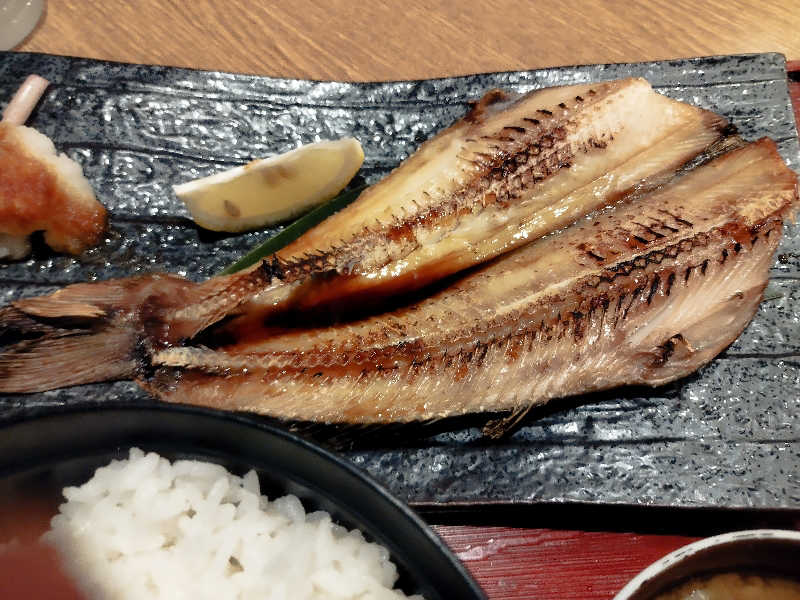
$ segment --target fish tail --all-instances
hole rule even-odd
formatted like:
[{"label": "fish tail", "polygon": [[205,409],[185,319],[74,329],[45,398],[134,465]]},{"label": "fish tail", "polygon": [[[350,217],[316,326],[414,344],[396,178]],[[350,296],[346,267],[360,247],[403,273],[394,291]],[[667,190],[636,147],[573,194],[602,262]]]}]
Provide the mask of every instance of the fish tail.
[{"label": "fish tail", "polygon": [[169,330],[170,318],[190,290],[199,286],[183,278],[153,275],[136,278],[70,285],[50,295],[18,300],[0,310],[0,393],[26,393],[43,391],[65,386],[130,378],[147,364],[147,349],[157,342],[158,335]]},{"label": "fish tail", "polygon": [[110,328],[96,332],[86,331],[50,332],[38,338],[18,342],[0,354],[0,393],[27,393],[44,391],[62,387],[96,382],[131,378],[140,365],[135,356],[136,338],[135,332],[129,328]]},{"label": "fish tail", "polygon": [[160,274],[90,283],[73,284],[49,295],[18,300],[0,310],[0,393],[22,393],[42,391],[70,385],[131,378],[149,370],[152,351],[185,342],[238,308],[245,301],[271,283],[281,284],[281,280],[272,270],[259,268],[225,277],[218,277],[199,283],[175,275]]}]

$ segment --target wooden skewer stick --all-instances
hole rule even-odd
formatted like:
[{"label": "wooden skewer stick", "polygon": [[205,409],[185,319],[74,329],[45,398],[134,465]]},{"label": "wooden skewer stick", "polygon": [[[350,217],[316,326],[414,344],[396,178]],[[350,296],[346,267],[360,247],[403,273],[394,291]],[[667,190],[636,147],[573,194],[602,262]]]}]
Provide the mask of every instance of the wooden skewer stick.
[{"label": "wooden skewer stick", "polygon": [[4,110],[2,121],[10,123],[14,125],[22,125],[26,122],[28,118],[49,84],[49,81],[38,75],[32,74],[27,77]]}]

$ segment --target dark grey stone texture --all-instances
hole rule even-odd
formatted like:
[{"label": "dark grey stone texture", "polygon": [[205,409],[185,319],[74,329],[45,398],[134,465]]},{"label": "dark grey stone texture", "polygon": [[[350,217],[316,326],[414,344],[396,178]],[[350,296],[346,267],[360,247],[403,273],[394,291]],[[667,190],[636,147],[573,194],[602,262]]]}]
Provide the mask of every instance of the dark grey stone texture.
[{"label": "dark grey stone texture", "polygon": [[[494,86],[518,90],[635,75],[646,77],[662,93],[721,113],[731,119],[746,138],[773,137],[790,166],[798,169],[800,158],[783,57],[775,54],[717,57],[652,63],[580,66],[420,81],[364,84],[302,81],[103,62],[33,54],[0,53],[0,97],[7,98],[28,73],[37,72],[54,82],[29,123],[53,138],[56,146],[80,162],[112,216],[112,229],[104,243],[81,258],[55,256],[41,249],[28,260],[0,266],[0,302],[45,293],[70,282],[166,270],[198,279],[214,274],[274,230],[231,236],[212,235],[197,229],[171,191],[171,185],[304,143],[352,134],[362,142],[367,156],[362,174],[369,182],[378,179],[431,135],[463,114],[468,102]],[[452,419],[432,424],[377,428],[298,428],[338,449],[403,499],[421,504],[577,502],[730,507],[792,507],[800,500],[800,231],[790,225],[780,248],[766,300],[745,333],[720,357],[691,377],[657,390],[630,389],[555,402],[530,414],[512,434],[500,441],[486,440],[479,431],[487,416]],[[153,403],[134,383],[74,387],[36,395],[0,397],[0,419],[30,416],[67,406]]]}]

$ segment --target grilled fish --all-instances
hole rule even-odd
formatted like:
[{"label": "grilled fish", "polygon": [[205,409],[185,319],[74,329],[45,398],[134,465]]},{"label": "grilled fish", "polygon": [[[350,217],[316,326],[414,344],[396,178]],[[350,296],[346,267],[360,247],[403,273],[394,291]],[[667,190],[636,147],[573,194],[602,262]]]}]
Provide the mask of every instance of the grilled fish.
[{"label": "grilled fish", "polygon": [[417,303],[394,312],[342,324],[264,336],[222,325],[220,348],[172,347],[152,355],[152,372],[140,382],[163,400],[262,413],[293,419],[333,422],[381,422],[431,419],[472,412],[517,409],[555,398],[630,384],[659,385],[687,375],[712,359],[739,335],[758,307],[785,219],[792,216],[797,200],[797,176],[785,166],[772,141],[765,139],[729,151],[648,193],[631,193],[617,203],[496,260]]},{"label": "grilled fish", "polygon": [[[283,278],[301,281],[291,290],[290,304],[305,308],[368,293],[371,298],[414,289],[525,244],[604,205],[633,188],[653,185],[723,136],[729,125],[719,115],[658,95],[643,78],[604,83],[550,88],[516,99],[498,90],[488,93],[466,117],[430,141],[378,185],[366,190],[358,201],[276,254],[275,261],[282,266]],[[323,276],[306,278],[305,270],[322,270]],[[268,293],[257,300],[274,304],[274,295]]]},{"label": "grilled fish", "polygon": [[[498,90],[489,92],[462,119],[427,142],[384,180],[365,191],[356,201],[256,267],[235,276],[215,278],[200,285],[174,277],[157,276],[93,287],[96,310],[114,314],[116,319],[155,310],[141,305],[145,301],[157,306],[166,344],[190,337],[250,301],[245,313],[273,312],[293,307],[305,308],[351,299],[370,300],[420,287],[519,246],[604,205],[634,187],[652,185],[722,137],[729,127],[724,117],[656,94],[643,78],[551,88],[516,98]],[[66,292],[53,299],[64,308]],[[20,302],[16,306],[25,312],[33,305]]]},{"label": "grilled fish", "polygon": [[219,278],[190,293],[202,299],[170,314],[170,343],[189,338],[235,310],[258,320],[274,313],[330,306],[371,304],[399,292],[409,292],[505,252],[567,224],[634,188],[652,187],[730,132],[730,124],[719,115],[658,95],[644,79],[634,79],[542,89],[517,98],[499,90],[489,91],[463,118],[427,142],[380,183],[366,190],[357,200],[257,266],[228,279]]},{"label": "grilled fish", "polygon": [[[263,263],[243,273],[195,284],[176,276],[158,275],[90,284],[75,284],[50,296],[18,301],[0,312],[0,330],[22,331],[31,337],[0,354],[0,392],[29,392],[86,382],[135,377],[149,381],[161,358],[202,354],[195,341],[199,333],[205,343],[208,332],[243,343],[285,339],[262,324],[290,310],[308,314],[326,305],[356,305],[367,299],[415,289],[524,245],[603,207],[656,190],[699,159],[725,147],[730,126],[721,116],[657,95],[643,79],[545,89],[514,100],[499,91],[490,92],[463,119],[428,142],[384,180],[363,194],[357,201]],[[239,355],[235,342],[230,350],[220,347],[201,365],[184,365],[216,373],[229,367],[216,368],[208,361]],[[404,320],[388,314],[395,327],[404,327]]]}]

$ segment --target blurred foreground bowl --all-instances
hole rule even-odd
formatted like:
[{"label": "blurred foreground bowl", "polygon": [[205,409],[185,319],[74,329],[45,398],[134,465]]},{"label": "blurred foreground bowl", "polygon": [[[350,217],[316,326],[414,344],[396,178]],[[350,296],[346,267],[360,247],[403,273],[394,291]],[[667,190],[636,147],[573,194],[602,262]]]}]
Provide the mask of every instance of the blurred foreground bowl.
[{"label": "blurred foreground bowl", "polygon": [[14,512],[22,513],[32,505],[47,507],[45,512],[53,516],[62,500],[61,491],[64,486],[81,484],[92,476],[94,470],[116,458],[125,458],[132,445],[171,459],[198,459],[220,464],[239,476],[252,468],[259,474],[262,493],[271,499],[291,492],[300,498],[307,512],[325,509],[339,525],[361,530],[367,539],[386,546],[401,576],[396,585],[407,594],[420,593],[428,600],[485,600],[483,592],[440,538],[410,509],[345,460],[279,428],[267,425],[255,418],[229,413],[172,405],[145,408],[103,408],[72,410],[0,426],[0,524],[14,522]]}]

